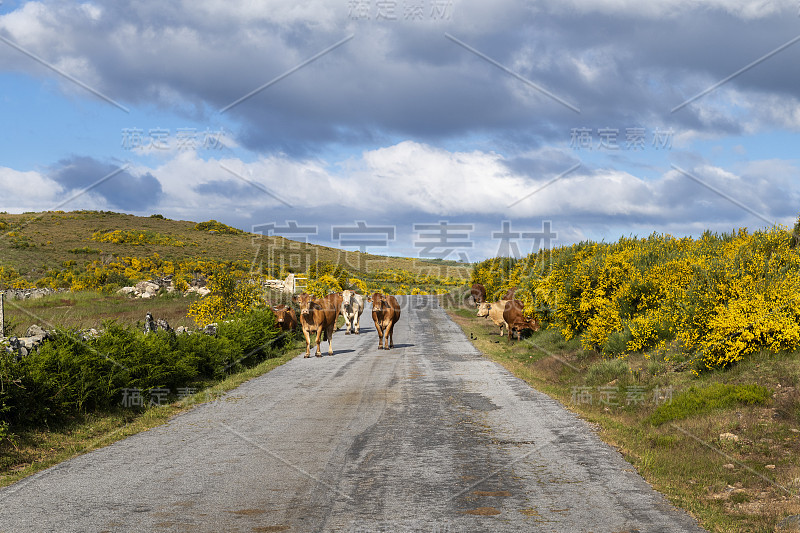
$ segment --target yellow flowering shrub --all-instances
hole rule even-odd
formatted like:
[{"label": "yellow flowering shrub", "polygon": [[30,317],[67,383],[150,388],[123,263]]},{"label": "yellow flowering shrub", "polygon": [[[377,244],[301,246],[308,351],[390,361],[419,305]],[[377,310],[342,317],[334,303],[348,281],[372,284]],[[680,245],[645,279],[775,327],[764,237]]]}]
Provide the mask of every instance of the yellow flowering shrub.
[{"label": "yellow flowering shrub", "polygon": [[305,289],[305,292],[319,298],[326,296],[331,293],[338,292],[343,290],[336,277],[330,274],[325,274],[314,280],[310,280]]},{"label": "yellow flowering shrub", "polygon": [[707,232],[697,239],[654,234],[646,238],[624,238],[615,243],[583,243],[539,252],[522,259],[491,259],[477,264],[471,281],[485,284],[488,298],[498,298],[509,286],[518,286],[516,297],[524,302],[526,314],[535,315],[547,325],[559,329],[566,338],[578,337],[585,348],[598,348],[608,354],[621,355],[617,348],[623,341],[624,352],[679,350],[696,362],[696,369],[723,367],[761,350],[776,352],[800,348],[800,250],[790,245],[791,235],[786,228],[778,227],[769,230],[750,233],[745,229],[722,235]]},{"label": "yellow flowering shrub", "polygon": [[192,303],[187,314],[194,319],[197,325],[201,327],[220,321],[229,316],[239,312],[244,312],[265,306],[260,285],[243,272],[218,268],[209,278],[207,287],[211,292],[205,297]]},{"label": "yellow flowering shrub", "polygon": [[97,242],[103,242],[119,244],[141,245],[150,244],[181,247],[185,247],[187,243],[159,233],[147,230],[146,231],[128,230],[124,231],[120,230],[115,230],[106,232],[98,231],[93,233],[89,240]]},{"label": "yellow flowering shrub", "polygon": [[356,291],[360,294],[365,295],[367,294],[369,290],[367,284],[363,281],[357,278],[350,278],[348,281],[351,286],[355,287]]}]

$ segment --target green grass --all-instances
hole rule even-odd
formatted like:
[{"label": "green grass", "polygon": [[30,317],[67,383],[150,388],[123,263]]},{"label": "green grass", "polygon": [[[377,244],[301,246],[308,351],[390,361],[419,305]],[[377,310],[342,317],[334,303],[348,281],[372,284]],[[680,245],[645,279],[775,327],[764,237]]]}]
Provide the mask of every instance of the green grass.
[{"label": "green grass", "polygon": [[29,326],[36,324],[46,329],[55,329],[56,326],[68,329],[79,329],[100,328],[104,321],[111,320],[128,325],[143,324],[146,313],[151,312],[156,319],[163,318],[174,328],[181,326],[196,328],[194,321],[186,316],[189,306],[197,298],[193,296],[166,295],[151,299],[137,299],[121,295],[90,291],[52,294],[38,299],[24,300],[5,300],[5,317],[8,335],[23,336]]},{"label": "green grass", "polygon": [[659,406],[650,417],[650,422],[654,425],[659,425],[670,421],[683,419],[707,413],[714,410],[733,407],[739,405],[765,404],[772,394],[770,390],[757,384],[734,384],[713,383],[703,386],[693,386],[674,397],[670,403]]}]

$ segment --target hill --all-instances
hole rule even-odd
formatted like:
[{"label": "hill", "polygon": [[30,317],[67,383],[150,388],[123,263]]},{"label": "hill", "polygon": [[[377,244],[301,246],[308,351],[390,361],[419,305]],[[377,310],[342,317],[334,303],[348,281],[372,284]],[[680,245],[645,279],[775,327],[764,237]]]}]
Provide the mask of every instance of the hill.
[{"label": "hill", "polygon": [[350,273],[367,277],[380,270],[393,269],[409,271],[415,274],[468,278],[468,266],[451,261],[432,261],[419,259],[382,256],[293,241],[280,237],[250,233],[212,221],[201,223],[171,220],[158,215],[143,217],[112,212],[93,211],[53,212],[15,214],[0,214],[0,269],[6,268],[6,280],[0,274],[0,286],[9,285],[8,272],[13,269],[15,275],[31,284],[69,268],[77,271],[93,264],[107,264],[118,258],[149,258],[156,254],[161,261],[184,262],[195,260],[247,263],[258,268],[262,274],[277,276],[305,272],[317,259],[342,264]]}]

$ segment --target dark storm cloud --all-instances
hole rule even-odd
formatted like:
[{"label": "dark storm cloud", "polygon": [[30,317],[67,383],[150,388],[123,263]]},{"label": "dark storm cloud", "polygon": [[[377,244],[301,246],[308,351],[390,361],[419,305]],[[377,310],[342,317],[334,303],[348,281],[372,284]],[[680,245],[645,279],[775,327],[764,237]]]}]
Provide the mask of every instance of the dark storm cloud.
[{"label": "dark storm cloud", "polygon": [[[779,12],[762,18],[744,18],[713,7],[677,10],[662,18],[641,16],[632,8],[609,14],[587,9],[563,11],[546,4],[536,8],[500,3],[495,9],[469,2],[454,5],[459,14],[445,23],[350,21],[346,3],[318,3],[296,15],[280,3],[247,16],[221,4],[209,13],[211,3],[190,9],[160,2],[138,2],[134,4],[103,4],[93,19],[84,8],[46,3],[41,15],[28,17],[52,32],[19,34],[21,43],[51,61],[80,61],[89,66],[85,78],[111,97],[135,105],[159,105],[200,115],[217,111],[351,34],[355,38],[226,112],[242,125],[240,141],[251,149],[300,154],[327,144],[368,144],[382,135],[401,135],[431,142],[473,134],[490,135],[500,143],[529,138],[536,142],[560,140],[571,127],[658,125],[717,133],[741,133],[744,122],[758,120],[759,108],[747,111],[755,116],[739,117],[709,95],[673,114],[671,109],[797,35],[796,19]],[[794,75],[800,54],[800,42],[738,76],[722,88],[797,98],[800,89]],[[581,110],[580,115],[445,37],[446,32]],[[0,50],[0,61],[18,67],[18,53],[8,48]],[[20,24],[4,23],[12,37]],[[718,113],[706,112],[714,104]],[[58,47],[51,36],[59,34]]]},{"label": "dark storm cloud", "polygon": [[162,193],[161,183],[150,172],[140,176],[133,175],[119,165],[103,163],[91,157],[81,156],[60,160],[48,173],[48,177],[68,191],[67,195],[73,195],[83,192],[87,195],[102,197],[111,207],[134,211],[140,211],[158,203]]}]

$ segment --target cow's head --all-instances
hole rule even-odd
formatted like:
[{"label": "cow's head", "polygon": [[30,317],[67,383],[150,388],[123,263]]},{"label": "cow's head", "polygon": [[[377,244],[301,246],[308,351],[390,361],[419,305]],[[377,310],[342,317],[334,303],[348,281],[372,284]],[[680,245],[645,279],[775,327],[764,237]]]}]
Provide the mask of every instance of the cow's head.
[{"label": "cow's head", "polygon": [[273,306],[273,311],[276,317],[276,322],[281,323],[285,322],[287,311],[286,306],[282,304],[277,306]]},{"label": "cow's head", "polygon": [[386,304],[386,300],[385,295],[379,292],[376,292],[371,296],[370,301],[372,302],[373,308],[382,308]]},{"label": "cow's head", "polygon": [[314,299],[312,295],[305,293],[301,293],[301,294],[293,297],[292,299],[298,306],[300,310],[300,315],[308,315],[310,311],[314,306]]},{"label": "cow's head", "polygon": [[352,304],[351,304],[354,292],[350,290],[345,290],[341,293],[343,298],[342,306],[348,313],[352,313]]},{"label": "cow's head", "polygon": [[489,315],[490,307],[491,309],[491,304],[486,302],[480,304],[478,308],[477,315],[479,317],[485,317]]}]

